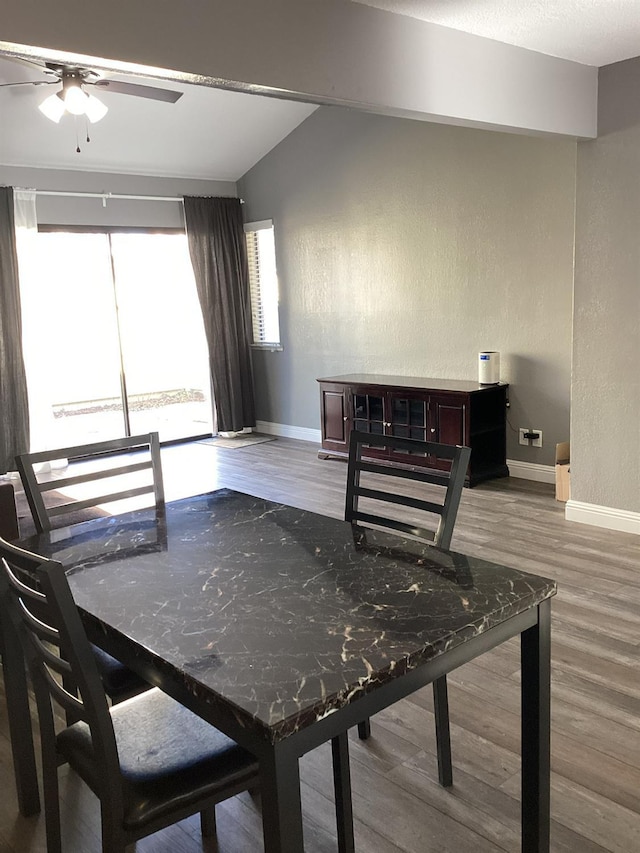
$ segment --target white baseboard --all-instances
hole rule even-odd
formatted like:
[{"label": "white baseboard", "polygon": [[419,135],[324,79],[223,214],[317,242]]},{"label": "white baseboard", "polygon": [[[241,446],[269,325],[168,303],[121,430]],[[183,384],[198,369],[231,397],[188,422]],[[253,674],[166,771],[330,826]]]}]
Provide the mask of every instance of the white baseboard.
[{"label": "white baseboard", "polygon": [[566,505],[565,514],[566,520],[634,534],[640,535],[640,513],[586,503],[569,499]]},{"label": "white baseboard", "polygon": [[516,460],[507,459],[507,465],[509,469],[509,473],[511,477],[541,482],[548,483],[555,483],[555,467],[546,465],[524,462]]},{"label": "white baseboard", "polygon": [[306,428],[257,420],[256,425],[256,430],[261,433],[279,436],[312,442],[319,444],[321,443],[321,431],[318,429]]}]

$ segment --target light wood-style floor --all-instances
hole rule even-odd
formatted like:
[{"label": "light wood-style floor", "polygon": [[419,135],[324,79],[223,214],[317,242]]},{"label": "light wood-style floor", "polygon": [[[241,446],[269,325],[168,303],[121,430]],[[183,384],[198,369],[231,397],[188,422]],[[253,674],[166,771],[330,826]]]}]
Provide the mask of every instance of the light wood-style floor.
[{"label": "light wood-style floor", "polygon": [[[505,478],[464,492],[452,548],[556,579],[561,589],[553,604],[552,691],[552,850],[556,853],[635,853],[640,850],[640,537],[564,522],[564,508],[554,500],[552,486]],[[431,689],[414,694],[373,719],[373,737],[365,743],[351,739],[356,845],[359,853],[491,853],[519,851],[519,647],[514,641],[457,670],[449,677],[455,787],[443,791],[437,783]],[[200,444],[169,448],[162,452],[168,500],[226,486],[336,517],[342,517],[346,467],[342,462],[317,460],[315,444],[280,438],[272,442],[231,450]],[[307,853],[336,851],[329,748],[324,746],[301,760]],[[0,703],[0,852],[36,853],[45,850],[43,817],[24,820],[17,815],[4,701]],[[61,769],[65,850],[69,853],[99,852],[99,812],[95,799],[72,774]],[[245,794],[218,807],[219,853],[251,853],[262,850],[259,800]],[[217,849],[200,841],[198,819],[191,819],[138,843],[136,850],[157,853],[187,853]]]}]

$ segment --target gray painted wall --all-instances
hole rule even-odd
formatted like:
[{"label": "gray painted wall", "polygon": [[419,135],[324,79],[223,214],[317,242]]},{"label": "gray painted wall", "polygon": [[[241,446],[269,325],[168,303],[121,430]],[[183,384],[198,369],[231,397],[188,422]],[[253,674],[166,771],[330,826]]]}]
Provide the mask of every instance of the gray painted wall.
[{"label": "gray painted wall", "polygon": [[599,69],[599,139],[578,145],[578,175],[576,217],[576,254],[572,408],[572,500],[636,512],[640,511],[640,104],[640,58]]},{"label": "gray painted wall", "polygon": [[[176,197],[187,195],[207,195],[236,196],[236,186],[233,182],[207,181],[87,172],[0,166],[0,184],[29,189],[64,191]],[[37,219],[41,224],[102,226],[111,225],[184,228],[183,208],[180,202],[153,202],[134,200],[108,200],[104,208],[101,199],[37,196]]]},{"label": "gray painted wall", "polygon": [[[258,417],[262,420],[319,429],[318,377],[349,372],[375,372],[455,379],[477,379],[478,351],[488,349],[502,352],[502,379],[512,384],[508,457],[532,463],[553,464],[555,443],[569,438],[569,427],[576,143],[568,140],[535,138],[410,121],[327,107],[317,111],[239,181],[239,194],[245,199],[247,220],[274,218],[281,297],[282,352],[255,353]],[[544,445],[540,450],[517,445],[518,426],[543,429]]]}]

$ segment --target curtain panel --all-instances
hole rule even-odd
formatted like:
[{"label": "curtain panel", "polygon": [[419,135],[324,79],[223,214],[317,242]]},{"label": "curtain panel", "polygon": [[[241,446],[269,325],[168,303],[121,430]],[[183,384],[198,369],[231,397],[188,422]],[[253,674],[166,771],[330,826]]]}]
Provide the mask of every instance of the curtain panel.
[{"label": "curtain panel", "polygon": [[29,416],[26,377],[22,349],[22,327],[15,228],[14,195],[12,187],[0,187],[0,426],[0,473],[15,470],[14,455],[29,451]]},{"label": "curtain panel", "polygon": [[184,197],[185,220],[190,254],[205,326],[215,404],[219,431],[236,431],[255,426],[255,416],[251,351],[251,320],[249,294],[247,253],[240,200],[236,198],[216,198]]}]

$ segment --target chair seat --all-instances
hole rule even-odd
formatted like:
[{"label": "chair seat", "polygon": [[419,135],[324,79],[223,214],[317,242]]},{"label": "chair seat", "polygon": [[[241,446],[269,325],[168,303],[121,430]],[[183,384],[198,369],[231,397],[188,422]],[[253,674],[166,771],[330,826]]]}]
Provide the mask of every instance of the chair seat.
[{"label": "chair seat", "polygon": [[[247,789],[249,781],[258,776],[258,762],[253,756],[225,735],[156,688],[110,708],[121,767],[125,808],[124,826],[128,829],[135,829],[209,796],[214,797],[237,785],[239,790]],[[58,751],[97,794],[98,783],[89,727],[83,722],[78,722],[62,731],[57,738]]]},{"label": "chair seat", "polygon": [[119,661],[100,648],[92,644],[92,648],[105,691],[111,700],[115,703],[134,696],[144,690],[149,689],[150,685],[143,679]]}]

